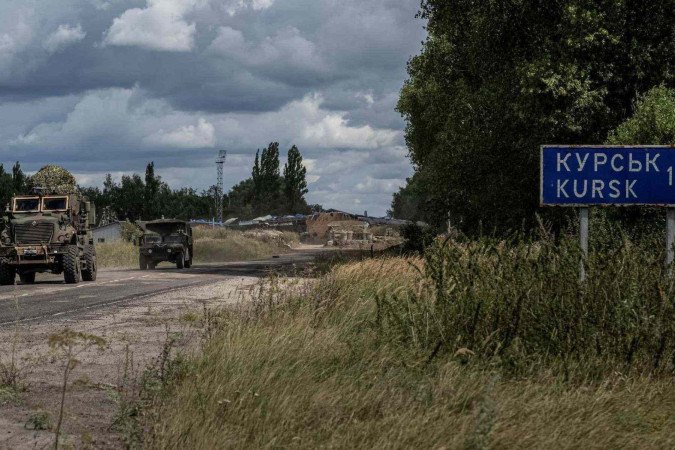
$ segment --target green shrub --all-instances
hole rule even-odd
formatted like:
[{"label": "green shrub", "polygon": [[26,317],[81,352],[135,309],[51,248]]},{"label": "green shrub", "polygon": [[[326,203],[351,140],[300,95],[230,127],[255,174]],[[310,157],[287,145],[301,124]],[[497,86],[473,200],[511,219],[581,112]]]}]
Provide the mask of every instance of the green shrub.
[{"label": "green shrub", "polygon": [[423,227],[415,223],[411,223],[402,227],[400,232],[401,236],[404,240],[402,250],[404,254],[422,254],[426,248],[432,244],[437,234],[429,226]]},{"label": "green shrub", "polygon": [[484,239],[464,245],[451,242],[439,243],[426,251],[422,285],[395,292],[384,292],[378,296],[378,329],[385,340],[420,353],[434,356],[441,352],[452,354],[460,349],[468,349],[484,361],[498,361],[503,369],[518,371],[552,365],[566,370],[579,365],[582,377],[617,371],[661,372],[673,370],[675,351],[675,283],[663,268],[663,251],[653,242],[635,243],[619,233],[611,243],[607,238],[594,241],[586,264],[587,281],[583,283],[579,280],[581,254],[575,237],[563,237],[556,242],[552,239],[499,241]]}]

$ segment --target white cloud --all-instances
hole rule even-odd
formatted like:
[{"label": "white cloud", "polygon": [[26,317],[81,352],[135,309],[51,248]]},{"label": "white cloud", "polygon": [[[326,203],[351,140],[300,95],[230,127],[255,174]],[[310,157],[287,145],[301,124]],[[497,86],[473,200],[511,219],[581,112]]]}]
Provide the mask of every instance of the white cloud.
[{"label": "white cloud", "polygon": [[300,114],[304,116],[305,122],[297,137],[298,143],[309,146],[324,148],[354,148],[373,149],[393,144],[401,135],[400,131],[374,128],[369,125],[365,125],[358,127],[351,126],[345,117],[347,113],[341,112],[327,112],[321,109],[322,98],[316,95],[305,97],[302,102],[295,102],[291,105],[298,110]]},{"label": "white cloud", "polygon": [[227,8],[228,13],[232,16],[242,9],[250,8],[256,11],[266,9],[272,6],[275,0],[234,0]]},{"label": "white cloud", "polygon": [[195,45],[194,39],[196,30],[196,23],[185,18],[197,10],[203,10],[209,12],[212,8],[223,7],[231,17],[241,10],[250,8],[257,11],[269,8],[273,5],[274,0],[146,0],[146,8],[132,8],[127,10],[118,17],[114,19],[112,24],[105,34],[103,43],[107,45],[122,46],[135,46],[152,50],[175,52],[185,52],[193,50]]},{"label": "white cloud", "polygon": [[347,111],[332,111],[322,108],[323,98],[317,94],[308,94],[303,99],[290,102],[277,111],[258,113],[236,113],[214,114],[208,118],[215,125],[217,142],[229,148],[254,149],[271,141],[278,141],[284,145],[296,144],[302,149],[310,148],[317,151],[326,149],[345,148],[366,150],[382,148],[399,143],[402,139],[402,132],[398,130],[371,127],[370,125],[352,126],[347,119]]},{"label": "white cloud", "polygon": [[355,186],[355,191],[363,193],[387,193],[394,192],[400,185],[400,181],[395,179],[376,179],[370,176],[366,176],[364,181],[359,182]]},{"label": "white cloud", "polygon": [[209,47],[208,52],[221,56],[228,56],[249,67],[258,67],[271,66],[278,70],[282,70],[286,67],[291,67],[295,69],[324,70],[327,65],[314,43],[303,37],[297,28],[289,26],[282,29],[258,43],[246,42],[242,32],[226,25],[219,28],[218,34]]},{"label": "white cloud", "polygon": [[372,107],[374,105],[375,101],[374,96],[372,90],[371,90],[367,92],[358,92],[355,94],[355,98],[364,100],[368,106],[368,107]]},{"label": "white cloud", "polygon": [[53,53],[62,49],[72,44],[83,40],[86,34],[82,29],[81,25],[72,26],[65,24],[59,25],[58,29],[47,37],[43,44],[43,46],[48,52]]},{"label": "white cloud", "polygon": [[136,46],[148,49],[162,51],[183,52],[192,50],[194,46],[194,35],[196,28],[195,23],[187,23],[183,17],[196,6],[199,0],[147,0],[146,8],[134,8],[126,10],[123,14],[115,19],[105,35],[104,44],[122,46]]},{"label": "white cloud", "polygon": [[61,121],[43,122],[26,131],[8,142],[11,146],[24,149],[40,144],[39,149],[77,152],[81,149],[93,146],[100,151],[105,147],[120,148],[209,148],[215,145],[215,127],[207,118],[173,110],[165,101],[147,99],[138,87],[130,89],[111,88],[89,92],[80,99]]},{"label": "white cloud", "polygon": [[160,130],[144,139],[144,143],[156,146],[167,146],[181,148],[206,148],[215,146],[215,127],[204,118],[199,118],[197,125],[191,125],[183,126],[171,132]]},{"label": "white cloud", "polygon": [[36,133],[31,132],[29,133],[22,134],[13,139],[9,141],[9,145],[29,145],[36,144],[40,143],[41,139]]},{"label": "white cloud", "polygon": [[[0,79],[9,79],[12,74],[13,64],[17,55],[28,48],[33,37],[33,28],[31,24],[33,18],[31,13],[20,11],[15,17],[9,16],[6,17],[0,16]],[[34,64],[29,61],[29,65]]]}]

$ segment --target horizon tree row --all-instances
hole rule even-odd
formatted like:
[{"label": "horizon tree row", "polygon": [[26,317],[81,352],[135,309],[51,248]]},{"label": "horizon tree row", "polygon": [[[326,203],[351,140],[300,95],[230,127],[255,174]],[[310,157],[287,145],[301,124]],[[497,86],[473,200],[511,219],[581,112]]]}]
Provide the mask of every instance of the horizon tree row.
[{"label": "horizon tree row", "polygon": [[[80,187],[81,192],[97,205],[97,223],[106,223],[115,220],[147,220],[162,217],[182,219],[210,219],[217,216],[215,209],[217,190],[215,185],[199,192],[191,187],[173,189],[155,173],[155,163],[151,162],[146,165],[144,176],[139,174],[123,175],[118,182],[111,174],[107,174],[102,187]],[[280,170],[279,143],[273,142],[261,151],[257,151],[250,177],[233,186],[227,194],[223,195],[224,217],[252,218],[264,214],[283,215],[287,214],[308,213],[319,206],[310,207],[304,198],[307,193],[306,171],[299,149],[294,144],[289,150],[282,174]],[[28,176],[22,171],[20,163],[16,162],[9,174],[0,163],[0,200],[4,207],[14,195],[26,193]]]}]

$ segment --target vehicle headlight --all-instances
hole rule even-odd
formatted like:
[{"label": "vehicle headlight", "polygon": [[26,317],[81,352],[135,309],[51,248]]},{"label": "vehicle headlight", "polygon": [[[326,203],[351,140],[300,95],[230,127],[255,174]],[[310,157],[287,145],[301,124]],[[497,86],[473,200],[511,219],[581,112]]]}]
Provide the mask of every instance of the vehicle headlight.
[{"label": "vehicle headlight", "polygon": [[167,249],[167,252],[170,253],[171,253],[172,250],[171,249]]},{"label": "vehicle headlight", "polygon": [[152,252],[152,249],[149,249],[148,252],[150,254],[152,254],[153,250]]}]

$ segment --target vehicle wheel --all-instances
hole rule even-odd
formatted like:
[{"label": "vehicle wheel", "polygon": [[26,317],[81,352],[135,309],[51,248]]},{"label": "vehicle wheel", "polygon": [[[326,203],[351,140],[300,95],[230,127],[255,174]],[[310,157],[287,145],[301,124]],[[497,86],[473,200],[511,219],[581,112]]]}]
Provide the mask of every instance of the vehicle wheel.
[{"label": "vehicle wheel", "polygon": [[16,271],[13,267],[8,264],[9,262],[7,259],[3,258],[0,261],[0,285],[12,285],[15,283]]},{"label": "vehicle wheel", "polygon": [[183,252],[180,252],[177,257],[176,261],[176,265],[177,269],[183,269],[185,266],[185,257]]},{"label": "vehicle wheel", "polygon": [[155,270],[158,264],[158,262],[157,262],[152,261],[148,263],[149,267],[151,270]]},{"label": "vehicle wheel", "polygon": [[139,255],[139,266],[140,270],[147,270],[148,268],[148,262],[147,258],[143,255]]},{"label": "vehicle wheel", "polygon": [[190,254],[189,251],[188,251],[186,255],[184,264],[185,268],[191,268],[192,264],[192,259]]},{"label": "vehicle wheel", "polygon": [[86,245],[84,249],[84,255],[85,267],[82,271],[82,279],[85,281],[95,281],[97,277],[97,272],[96,253],[94,245]]},{"label": "vehicle wheel", "polygon": [[27,284],[31,284],[35,282],[36,277],[36,273],[35,272],[32,272],[28,273],[20,273],[19,276],[22,283]]},{"label": "vehicle wheel", "polygon": [[63,257],[63,261],[64,279],[67,284],[75,284],[81,281],[81,275],[79,252],[77,245],[70,245]]}]

